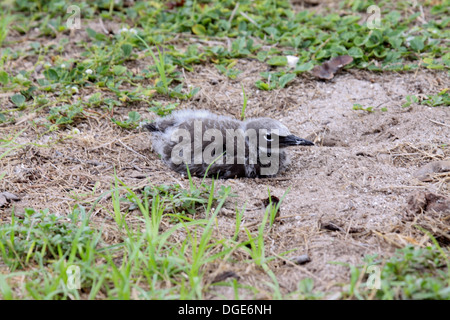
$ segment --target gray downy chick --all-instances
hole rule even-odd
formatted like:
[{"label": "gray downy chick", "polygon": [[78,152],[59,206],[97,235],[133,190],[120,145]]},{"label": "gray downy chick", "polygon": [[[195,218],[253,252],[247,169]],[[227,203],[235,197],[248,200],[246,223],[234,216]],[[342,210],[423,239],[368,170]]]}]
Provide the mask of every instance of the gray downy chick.
[{"label": "gray downy chick", "polygon": [[252,178],[259,177],[272,177],[286,169],[290,163],[284,148],[292,146],[313,146],[312,142],[292,135],[286,126],[276,120],[268,118],[258,118],[241,121],[225,116],[220,116],[204,110],[182,110],[173,112],[170,116],[159,119],[153,123],[143,126],[152,133],[152,146],[155,151],[160,154],[163,161],[173,170],[181,174],[186,174],[188,165],[191,175],[203,177],[204,175],[227,179],[227,178],[246,177]]}]

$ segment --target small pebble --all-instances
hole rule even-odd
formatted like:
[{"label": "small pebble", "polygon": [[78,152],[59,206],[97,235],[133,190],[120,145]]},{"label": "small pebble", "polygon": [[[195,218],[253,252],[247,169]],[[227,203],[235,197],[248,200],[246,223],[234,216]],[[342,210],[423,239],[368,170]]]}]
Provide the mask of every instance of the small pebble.
[{"label": "small pebble", "polygon": [[310,257],[306,254],[291,258],[290,260],[296,264],[301,265],[305,264],[311,261]]}]

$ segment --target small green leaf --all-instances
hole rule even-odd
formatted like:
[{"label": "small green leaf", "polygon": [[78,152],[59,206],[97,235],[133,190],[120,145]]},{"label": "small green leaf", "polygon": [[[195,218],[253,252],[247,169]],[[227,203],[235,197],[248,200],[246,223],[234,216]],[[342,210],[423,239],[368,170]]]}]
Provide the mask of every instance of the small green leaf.
[{"label": "small green leaf", "polygon": [[442,90],[437,94],[442,95],[448,94],[447,93],[448,90],[449,92],[449,88],[446,88]]},{"label": "small green leaf", "polygon": [[348,51],[348,55],[349,55],[354,58],[361,58],[365,55],[364,54],[363,50],[357,47],[353,47],[349,50]]},{"label": "small green leaf", "polygon": [[129,111],[128,117],[130,122],[135,122],[139,121],[140,117],[141,117],[139,113],[135,111],[131,111],[130,113]]},{"label": "small green leaf", "polygon": [[39,42],[31,42],[30,45],[34,50],[38,52],[40,47],[41,46]]},{"label": "small green leaf", "polygon": [[90,98],[89,96],[88,102],[93,105],[99,104],[101,101],[101,92],[96,92],[98,93],[94,93]]},{"label": "small green leaf", "polygon": [[97,32],[90,28],[87,28],[86,31],[89,37],[94,38],[94,40],[97,34]]},{"label": "small green leaf", "polygon": [[353,41],[353,42],[356,46],[360,46],[364,45],[367,41],[368,39],[366,37],[356,36]]},{"label": "small green leaf", "polygon": [[406,101],[408,101],[401,106],[405,108],[408,107],[413,103],[418,103],[419,99],[414,95],[407,95],[406,97]]},{"label": "small green leaf", "polygon": [[313,69],[314,68],[314,64],[312,62],[308,62],[297,66],[294,71],[295,73],[299,73],[309,71]]},{"label": "small green leaf", "polygon": [[127,121],[120,121],[113,118],[110,120],[119,126],[126,129],[132,129],[137,127],[138,125],[138,121],[140,120],[141,116],[138,112],[134,111],[132,111],[128,113],[128,119],[125,120]]},{"label": "small green leaf", "polygon": [[7,73],[4,71],[0,71],[0,81],[3,85],[7,85],[9,81],[9,77]]},{"label": "small green leaf", "polygon": [[115,75],[120,75],[124,74],[127,70],[128,69],[124,66],[119,65],[115,65],[112,70]]},{"label": "small green leaf", "polygon": [[206,34],[206,30],[204,26],[200,24],[197,24],[192,27],[192,32],[197,35],[204,35]]},{"label": "small green leaf", "polygon": [[279,33],[279,32],[276,28],[272,27],[268,27],[264,29],[265,32],[272,37],[277,37]]},{"label": "small green leaf", "polygon": [[59,76],[56,70],[52,68],[49,68],[43,72],[45,77],[48,79],[46,80],[55,81],[59,80]]},{"label": "small green leaf", "polygon": [[270,90],[269,85],[266,83],[260,80],[257,80],[255,84],[257,88],[261,89],[262,90]]},{"label": "small green leaf", "polygon": [[340,45],[331,45],[329,49],[328,50],[332,53],[334,53],[338,55],[344,55],[348,54],[348,52],[345,47],[344,47]]},{"label": "small green leaf", "polygon": [[44,79],[40,78],[42,79],[37,79],[37,83],[41,86],[48,86],[50,84],[47,79]]},{"label": "small green leaf", "polygon": [[324,58],[330,57],[330,53],[327,50],[323,49],[319,51],[318,50],[318,54],[317,52],[315,59],[316,57],[316,60],[320,60]]},{"label": "small green leaf", "polygon": [[423,50],[425,46],[423,39],[420,37],[414,37],[410,42],[410,46],[414,51],[419,52]]},{"label": "small green leaf", "polygon": [[267,51],[262,50],[257,53],[257,58],[260,62],[264,62],[267,58],[269,52]]},{"label": "small green leaf", "polygon": [[373,31],[372,29],[370,36],[369,35],[367,41],[364,45],[368,48],[373,48],[379,45],[383,42],[383,36],[380,30],[374,29]]},{"label": "small green leaf", "polygon": [[221,65],[215,65],[215,66],[222,74],[226,74],[227,70],[225,66]]},{"label": "small green leaf", "polygon": [[194,97],[200,90],[200,88],[198,87],[196,87],[192,89],[191,90],[189,94],[190,97]]},{"label": "small green leaf", "polygon": [[123,52],[124,57],[129,57],[131,53],[133,48],[132,45],[128,44],[123,44],[121,47],[121,48]]},{"label": "small green leaf", "polygon": [[282,89],[283,88],[296,77],[296,74],[290,73],[284,75],[279,78],[279,85]]},{"label": "small green leaf", "polygon": [[285,56],[274,56],[269,59],[267,63],[270,65],[275,66],[286,66],[288,62],[287,61],[287,57]]},{"label": "small green leaf", "polygon": [[429,69],[443,70],[446,67],[442,64],[439,64],[438,62],[431,58],[424,58],[423,61],[424,62],[426,67]]},{"label": "small green leaf", "polygon": [[23,105],[25,102],[26,98],[21,94],[16,94],[11,97],[11,101],[18,107],[23,106]]},{"label": "small green leaf", "polygon": [[400,37],[390,37],[388,40],[388,41],[391,45],[393,48],[398,49],[399,49],[403,41]]}]

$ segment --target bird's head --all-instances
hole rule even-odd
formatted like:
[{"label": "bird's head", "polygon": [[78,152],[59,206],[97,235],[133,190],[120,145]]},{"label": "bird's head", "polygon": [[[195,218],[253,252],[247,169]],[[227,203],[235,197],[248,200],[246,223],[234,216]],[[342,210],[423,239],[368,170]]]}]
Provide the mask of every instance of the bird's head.
[{"label": "bird's head", "polygon": [[257,134],[258,140],[258,145],[259,149],[264,149],[274,151],[277,149],[285,148],[291,146],[311,146],[315,144],[310,141],[303,139],[291,134],[288,128],[280,122],[276,120],[268,118],[259,118],[257,119],[252,119],[247,121],[245,126],[246,130],[255,130]]}]

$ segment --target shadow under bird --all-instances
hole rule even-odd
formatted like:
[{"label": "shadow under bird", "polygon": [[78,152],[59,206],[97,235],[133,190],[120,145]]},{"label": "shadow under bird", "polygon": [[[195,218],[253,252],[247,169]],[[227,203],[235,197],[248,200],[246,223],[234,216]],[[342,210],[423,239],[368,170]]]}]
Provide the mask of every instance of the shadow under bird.
[{"label": "shadow under bird", "polygon": [[259,177],[272,177],[285,170],[289,164],[289,158],[284,149],[293,146],[313,146],[312,142],[291,134],[288,128],[278,121],[270,118],[257,118],[241,121],[225,116],[220,116],[204,110],[182,110],[173,112],[170,116],[158,119],[154,123],[143,125],[146,129],[152,133],[152,146],[155,151],[160,154],[163,161],[173,170],[181,174],[186,174],[188,166],[191,175],[201,177],[205,175],[227,179],[227,178],[246,177],[252,178]]}]

